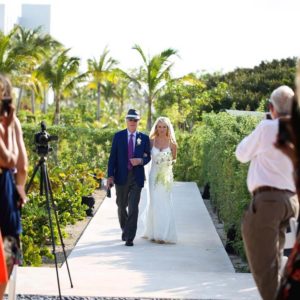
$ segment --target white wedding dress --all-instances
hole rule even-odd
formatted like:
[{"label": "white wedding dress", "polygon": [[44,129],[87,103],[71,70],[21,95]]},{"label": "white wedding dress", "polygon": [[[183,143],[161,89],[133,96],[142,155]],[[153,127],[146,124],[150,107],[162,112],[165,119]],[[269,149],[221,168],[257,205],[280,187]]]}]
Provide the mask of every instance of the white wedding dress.
[{"label": "white wedding dress", "polygon": [[[173,207],[171,191],[173,182],[172,161],[172,155],[170,147],[161,150],[153,146],[151,152],[151,166],[148,183],[147,204],[143,219],[144,223],[144,232],[143,237],[156,242],[176,243],[177,239]],[[165,163],[166,160],[170,160],[168,164]]]}]

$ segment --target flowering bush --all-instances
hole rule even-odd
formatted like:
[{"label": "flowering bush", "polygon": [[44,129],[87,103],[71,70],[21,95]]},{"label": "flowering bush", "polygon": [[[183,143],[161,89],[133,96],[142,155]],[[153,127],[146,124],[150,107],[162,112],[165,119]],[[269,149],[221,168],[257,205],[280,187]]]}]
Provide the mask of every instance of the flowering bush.
[{"label": "flowering bush", "polygon": [[158,184],[158,183],[163,185],[166,189],[170,190],[171,186],[173,182],[173,178],[172,165],[173,161],[172,154],[171,152],[162,152],[158,153],[155,159],[155,165],[156,163],[158,169],[156,174],[155,183]]}]

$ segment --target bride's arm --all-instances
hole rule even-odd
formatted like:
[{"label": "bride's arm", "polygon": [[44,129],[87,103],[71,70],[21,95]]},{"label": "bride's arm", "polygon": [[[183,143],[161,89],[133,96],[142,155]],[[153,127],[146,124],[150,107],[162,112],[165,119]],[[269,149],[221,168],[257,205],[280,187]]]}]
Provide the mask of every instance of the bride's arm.
[{"label": "bride's arm", "polygon": [[176,161],[177,155],[177,145],[172,143],[171,144],[171,148],[173,160]]},{"label": "bride's arm", "polygon": [[154,144],[154,139],[150,139],[150,150],[151,150]]}]

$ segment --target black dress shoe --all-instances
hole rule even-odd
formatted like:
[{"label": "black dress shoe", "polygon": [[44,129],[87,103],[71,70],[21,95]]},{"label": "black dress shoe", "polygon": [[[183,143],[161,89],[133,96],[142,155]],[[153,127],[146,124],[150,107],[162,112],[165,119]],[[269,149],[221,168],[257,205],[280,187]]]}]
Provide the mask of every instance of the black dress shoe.
[{"label": "black dress shoe", "polygon": [[121,237],[122,241],[126,241],[126,239],[124,234],[123,232]]},{"label": "black dress shoe", "polygon": [[133,241],[129,240],[127,240],[125,244],[127,246],[133,246],[133,244],[134,246]]}]

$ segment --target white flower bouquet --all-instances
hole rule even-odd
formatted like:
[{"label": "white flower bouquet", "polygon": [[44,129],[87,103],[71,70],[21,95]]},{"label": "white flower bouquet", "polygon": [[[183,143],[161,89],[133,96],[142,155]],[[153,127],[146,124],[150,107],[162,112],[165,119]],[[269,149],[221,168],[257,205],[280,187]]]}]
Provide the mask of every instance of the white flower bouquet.
[{"label": "white flower bouquet", "polygon": [[173,184],[173,175],[172,168],[173,160],[172,153],[170,152],[161,152],[156,156],[155,163],[158,169],[155,180],[156,185],[157,183],[162,184],[165,188],[169,190],[171,187],[172,182]]}]

